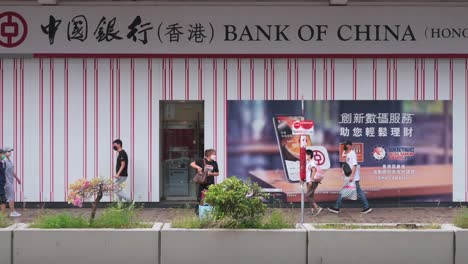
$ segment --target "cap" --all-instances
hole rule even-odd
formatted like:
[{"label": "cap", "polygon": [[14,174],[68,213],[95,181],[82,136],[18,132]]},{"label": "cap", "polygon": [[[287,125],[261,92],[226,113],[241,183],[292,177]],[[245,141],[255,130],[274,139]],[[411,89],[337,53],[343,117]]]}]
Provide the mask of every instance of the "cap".
[{"label": "cap", "polygon": [[14,151],[14,149],[10,147],[4,147],[3,150],[5,152],[9,152]]},{"label": "cap", "polygon": [[344,143],[345,147],[347,145],[352,145],[352,142],[348,140],[349,141],[345,141]]},{"label": "cap", "polygon": [[2,149],[0,149],[0,154],[2,154],[6,152]]}]

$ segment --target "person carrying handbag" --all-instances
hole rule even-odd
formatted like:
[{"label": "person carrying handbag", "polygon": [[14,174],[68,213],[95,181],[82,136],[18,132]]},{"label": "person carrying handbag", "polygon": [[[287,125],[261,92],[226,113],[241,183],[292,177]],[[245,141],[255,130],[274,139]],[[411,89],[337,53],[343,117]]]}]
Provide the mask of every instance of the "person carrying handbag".
[{"label": "person carrying handbag", "polygon": [[306,152],[306,159],[307,163],[306,168],[306,179],[307,191],[306,196],[310,204],[313,216],[318,215],[323,209],[315,202],[314,195],[316,190],[318,186],[321,182],[323,178],[323,172],[317,164],[313,158],[313,151],[309,149]]},{"label": "person carrying handbag", "polygon": [[337,199],[335,206],[328,208],[328,211],[338,214],[340,212],[340,208],[342,204],[342,200],[345,198],[353,200],[358,197],[363,206],[362,214],[370,213],[372,209],[369,205],[368,201],[365,194],[362,190],[360,184],[360,166],[358,165],[356,152],[353,150],[351,141],[346,141],[344,144],[344,150],[346,154],[346,163],[342,166],[346,182]]},{"label": "person carrying handbag", "polygon": [[[215,161],[216,157],[216,151],[213,149],[207,149],[205,152],[204,158],[199,160],[193,161],[190,165],[196,172],[193,181],[199,185],[197,192],[197,200],[200,204],[202,201],[202,193],[207,190],[209,186],[215,184],[214,177],[219,176],[219,170],[217,162]],[[195,210],[198,215],[198,205]]]}]

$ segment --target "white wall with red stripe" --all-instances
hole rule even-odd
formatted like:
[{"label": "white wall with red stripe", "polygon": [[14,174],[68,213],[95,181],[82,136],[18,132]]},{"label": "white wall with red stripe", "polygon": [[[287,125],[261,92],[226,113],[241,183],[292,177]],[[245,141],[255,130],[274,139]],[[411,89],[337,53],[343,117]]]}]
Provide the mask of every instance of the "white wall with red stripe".
[{"label": "white wall with red stripe", "polygon": [[[130,179],[127,189],[137,201],[157,202],[160,198],[159,175],[159,100],[205,100],[205,146],[217,149],[221,172],[225,171],[226,149],[226,100],[286,100],[291,99],[322,100],[454,100],[454,201],[468,201],[468,121],[468,61],[464,59],[391,59],[211,59],[205,58],[175,59],[114,59],[102,58],[74,59],[19,59],[0,59],[0,146],[11,146],[15,148],[14,157],[17,173],[24,183],[17,186],[17,200],[65,202],[68,184],[80,178],[109,177],[113,174],[115,155],[111,148],[112,139],[121,138],[130,157]],[[222,172],[219,181],[227,176]]]}]

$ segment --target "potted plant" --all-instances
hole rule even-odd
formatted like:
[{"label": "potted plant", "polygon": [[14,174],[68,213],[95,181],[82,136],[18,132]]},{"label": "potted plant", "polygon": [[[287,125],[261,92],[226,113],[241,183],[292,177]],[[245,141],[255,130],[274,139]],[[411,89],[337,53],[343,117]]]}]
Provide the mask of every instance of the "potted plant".
[{"label": "potted plant", "polygon": [[205,200],[212,208],[210,216],[201,220],[195,216],[177,220],[172,224],[165,224],[161,232],[161,264],[176,263],[201,263],[205,264],[226,263],[268,263],[273,264],[278,263],[305,263],[307,258],[306,251],[307,238],[305,229],[299,225],[291,224],[278,210],[268,214],[266,206],[263,201],[267,196],[257,184],[246,183],[234,177],[230,177],[219,184],[210,186],[206,193]]}]

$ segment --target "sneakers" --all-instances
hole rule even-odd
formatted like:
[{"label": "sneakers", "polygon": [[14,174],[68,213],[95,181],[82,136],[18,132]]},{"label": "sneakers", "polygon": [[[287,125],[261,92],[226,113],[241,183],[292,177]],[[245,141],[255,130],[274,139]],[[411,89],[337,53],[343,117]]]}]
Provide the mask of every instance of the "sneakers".
[{"label": "sneakers", "polygon": [[327,211],[337,214],[339,213],[339,209],[333,207],[331,207],[327,209],[329,210]]},{"label": "sneakers", "polygon": [[368,207],[370,208],[366,208],[361,211],[361,214],[367,214],[371,212],[372,210],[372,208]]},{"label": "sneakers", "polygon": [[11,213],[10,212],[10,217],[20,217],[21,215],[21,214],[15,211]]},{"label": "sneakers", "polygon": [[319,208],[315,210],[313,208],[312,212],[312,216],[316,216],[324,209],[320,207]]}]

